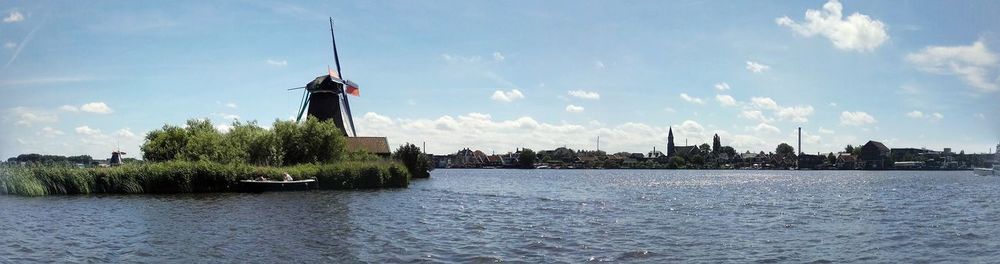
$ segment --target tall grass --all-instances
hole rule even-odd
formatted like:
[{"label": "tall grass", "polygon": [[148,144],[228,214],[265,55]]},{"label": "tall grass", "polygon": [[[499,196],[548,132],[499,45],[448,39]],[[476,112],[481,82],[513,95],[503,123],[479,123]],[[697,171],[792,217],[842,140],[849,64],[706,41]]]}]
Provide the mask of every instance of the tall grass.
[{"label": "tall grass", "polygon": [[85,194],[118,193],[122,194],[153,193],[224,192],[239,191],[239,180],[263,178],[280,180],[285,172],[297,180],[316,178],[321,189],[359,189],[397,187],[408,187],[410,175],[404,166],[396,162],[377,161],[361,162],[342,162],[334,164],[304,164],[286,167],[265,167],[240,164],[222,164],[210,162],[171,161],[169,162],[135,164],[109,168],[35,167],[0,167],[0,194],[10,194],[30,196],[57,194]]}]

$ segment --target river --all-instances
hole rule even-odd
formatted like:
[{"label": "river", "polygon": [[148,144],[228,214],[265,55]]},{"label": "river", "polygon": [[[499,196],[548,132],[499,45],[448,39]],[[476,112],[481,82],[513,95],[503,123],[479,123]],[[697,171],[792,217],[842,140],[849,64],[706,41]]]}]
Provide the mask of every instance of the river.
[{"label": "river", "polygon": [[409,188],[371,191],[325,191],[249,194],[115,195],[96,196],[0,197],[0,263],[51,262],[149,262],[156,263],[255,262],[407,263],[412,262],[584,262],[588,261],[661,262],[995,262],[1000,256],[1000,177],[975,177],[972,172],[758,171],[578,170],[435,170],[430,179],[414,181]]}]

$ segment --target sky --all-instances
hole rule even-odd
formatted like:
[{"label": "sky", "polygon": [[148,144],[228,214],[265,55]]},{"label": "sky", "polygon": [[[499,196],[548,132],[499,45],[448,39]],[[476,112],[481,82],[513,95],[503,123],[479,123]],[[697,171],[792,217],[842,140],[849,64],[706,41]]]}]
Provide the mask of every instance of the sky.
[{"label": "sky", "polygon": [[334,65],[327,18],[334,16],[343,76],[361,85],[361,97],[350,97],[359,136],[386,136],[391,146],[412,142],[435,154],[453,153],[465,147],[503,154],[524,147],[540,150],[561,147],[594,150],[600,137],[600,150],[636,152],[665,149],[668,128],[673,128],[677,145],[710,143],[714,133],[739,152],[773,151],[780,142],[795,146],[797,128],[802,127],[802,151],[809,153],[840,151],[848,144],[860,145],[872,139],[893,147],[912,147],[984,153],[996,147],[1000,138],[1000,17],[999,1],[649,1],[443,1],[299,1],[287,3],[264,1],[2,1],[0,13],[0,158],[29,153],[107,157],[118,147],[138,159],[146,132],[194,118],[207,118],[224,132],[234,120],[255,121],[268,128],[276,119],[289,119],[297,113],[302,92],[285,89],[302,86]]}]

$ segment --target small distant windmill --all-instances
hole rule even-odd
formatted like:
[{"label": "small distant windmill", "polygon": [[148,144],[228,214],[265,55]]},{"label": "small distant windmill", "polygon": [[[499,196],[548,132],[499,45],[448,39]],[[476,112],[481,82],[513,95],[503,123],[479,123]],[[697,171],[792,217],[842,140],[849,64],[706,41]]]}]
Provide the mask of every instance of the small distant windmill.
[{"label": "small distant windmill", "polygon": [[108,162],[110,166],[119,166],[123,164],[123,158],[122,156],[126,154],[126,153],[120,150],[120,143],[119,145],[116,138],[116,150],[112,152],[111,158]]},{"label": "small distant windmill", "polygon": [[357,136],[347,95],[360,96],[359,86],[353,82],[343,78],[336,45],[332,18],[330,18],[330,27],[336,70],[328,68],[328,74],[319,76],[303,87],[293,88],[288,90],[304,89],[302,102],[296,118],[298,123],[308,116],[312,116],[322,121],[331,120],[342,130],[345,136],[353,137]]}]

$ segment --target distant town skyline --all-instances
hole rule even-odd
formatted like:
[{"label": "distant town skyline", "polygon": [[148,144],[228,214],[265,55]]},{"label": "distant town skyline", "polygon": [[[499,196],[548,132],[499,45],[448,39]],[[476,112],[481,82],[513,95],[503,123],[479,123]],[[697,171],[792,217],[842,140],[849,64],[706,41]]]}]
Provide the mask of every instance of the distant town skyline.
[{"label": "distant town skyline", "polygon": [[803,153],[834,152],[875,139],[889,146],[986,153],[1000,141],[1000,34],[1000,2],[992,1],[648,1],[621,3],[598,1],[495,2],[487,1],[270,2],[266,1],[216,2],[182,1],[156,3],[128,1],[76,2],[4,1],[0,9],[0,158],[29,153],[107,157],[118,147],[137,158],[145,133],[167,124],[182,125],[188,118],[208,118],[223,132],[233,120],[256,121],[266,128],[276,119],[294,119],[302,93],[285,89],[302,86],[334,65],[326,17],[335,18],[343,76],[361,85],[361,97],[350,98],[359,136],[386,136],[392,148],[406,142],[427,146],[428,153],[445,154],[468,148],[503,154],[518,148],[594,150],[599,136],[602,151],[643,153],[666,147],[668,129],[672,127],[676,144],[712,144],[712,135],[719,134],[722,144],[743,152],[773,151],[780,142],[796,146],[796,128],[803,127]]}]

